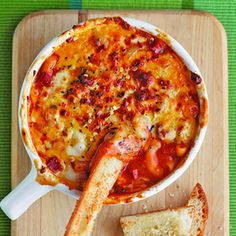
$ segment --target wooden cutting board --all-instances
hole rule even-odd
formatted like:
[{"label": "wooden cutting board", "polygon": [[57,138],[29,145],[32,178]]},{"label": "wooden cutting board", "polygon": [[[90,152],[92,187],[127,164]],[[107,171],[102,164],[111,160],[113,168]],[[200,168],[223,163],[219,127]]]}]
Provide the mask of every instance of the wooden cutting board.
[{"label": "wooden cutting board", "polygon": [[[14,187],[26,176],[30,169],[30,163],[20,138],[17,125],[17,107],[20,88],[27,69],[37,54],[47,42],[57,35],[81,21],[91,18],[107,16],[122,16],[131,17],[143,20],[157,26],[167,32],[182,44],[191,55],[199,67],[205,80],[208,89],[210,108],[209,125],[205,140],[197,157],[183,176],[165,190],[145,200],[135,203],[119,206],[105,206],[97,220],[94,236],[118,236],[123,234],[119,224],[119,216],[172,207],[181,206],[187,202],[188,196],[197,181],[205,188],[209,203],[209,219],[205,235],[220,236],[229,234],[229,207],[228,162],[228,128],[227,59],[227,53],[226,34],[221,24],[211,15],[207,13],[194,11],[85,11],[43,11],[30,14],[21,21],[17,27],[14,35],[13,44],[12,111],[12,187]],[[48,194],[38,201],[22,216],[12,223],[12,236],[58,236],[63,235],[66,225],[74,207],[75,200],[55,191]]]}]

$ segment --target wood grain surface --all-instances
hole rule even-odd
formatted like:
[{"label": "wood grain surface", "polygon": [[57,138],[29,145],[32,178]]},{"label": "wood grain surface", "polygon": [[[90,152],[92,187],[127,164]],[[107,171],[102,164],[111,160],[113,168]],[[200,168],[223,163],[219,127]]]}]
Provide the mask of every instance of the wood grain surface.
[{"label": "wood grain surface", "polygon": [[[104,206],[97,220],[94,236],[121,236],[122,232],[119,223],[119,216],[172,207],[181,206],[187,202],[188,196],[196,182],[200,182],[205,189],[209,203],[209,218],[206,230],[206,236],[220,236],[229,234],[229,205],[228,166],[228,131],[227,56],[226,34],[221,24],[212,16],[206,13],[194,11],[74,11],[59,10],[61,11],[43,11],[30,14],[21,21],[17,27],[14,35],[13,44],[12,91],[12,187],[16,186],[27,174],[31,168],[30,163],[20,138],[17,123],[17,112],[19,91],[26,72],[34,58],[47,42],[57,35],[81,21],[91,18],[116,15],[137,18],[148,22],[164,30],[180,42],[191,55],[199,67],[206,82],[209,97],[210,111],[208,130],[205,140],[198,155],[188,170],[181,177],[165,190],[145,200],[135,203],[119,206]],[[55,191],[49,193],[30,207],[26,213],[12,223],[12,236],[62,236],[76,201],[60,193]]]}]

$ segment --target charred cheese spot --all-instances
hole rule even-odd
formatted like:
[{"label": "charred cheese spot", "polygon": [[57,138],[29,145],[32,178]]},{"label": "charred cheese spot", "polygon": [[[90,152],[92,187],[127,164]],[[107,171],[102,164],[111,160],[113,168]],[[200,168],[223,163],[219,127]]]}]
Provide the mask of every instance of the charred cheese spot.
[{"label": "charred cheese spot", "polygon": [[[188,70],[181,59],[164,40],[131,26],[121,18],[116,17],[89,21],[81,26],[75,26],[70,38],[59,46],[55,48],[53,53],[47,58],[37,73],[28,98],[28,121],[33,142],[45,169],[38,174],[42,177],[38,182],[52,184],[63,183],[72,188],[82,189],[84,182],[88,177],[89,163],[107,133],[112,129],[124,124],[135,129],[139,136],[145,139],[147,135],[138,127],[145,122],[151,134],[150,148],[146,151],[142,150],[135,157],[123,170],[111,192],[111,195],[124,194],[142,190],[158,182],[175,169],[178,164],[184,160],[193,144],[199,124],[199,117],[205,112],[200,109],[200,104],[197,92],[197,87],[201,82],[201,78]],[[206,110],[206,102],[202,100],[203,106]]]}]

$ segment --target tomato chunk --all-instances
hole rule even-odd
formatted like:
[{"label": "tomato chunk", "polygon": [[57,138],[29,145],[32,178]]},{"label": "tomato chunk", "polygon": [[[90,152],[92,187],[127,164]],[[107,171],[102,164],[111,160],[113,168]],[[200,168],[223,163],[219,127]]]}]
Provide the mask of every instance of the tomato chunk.
[{"label": "tomato chunk", "polygon": [[138,179],[138,169],[134,169],[132,172],[133,176],[134,179]]},{"label": "tomato chunk", "polygon": [[55,173],[62,170],[63,169],[57,157],[56,156],[52,156],[54,157],[49,158],[46,163],[47,167],[54,173]]},{"label": "tomato chunk", "polygon": [[44,62],[39,72],[38,73],[36,80],[37,85],[42,86],[49,87],[51,84],[54,71],[56,64],[58,60],[58,56],[56,55],[52,55]]}]

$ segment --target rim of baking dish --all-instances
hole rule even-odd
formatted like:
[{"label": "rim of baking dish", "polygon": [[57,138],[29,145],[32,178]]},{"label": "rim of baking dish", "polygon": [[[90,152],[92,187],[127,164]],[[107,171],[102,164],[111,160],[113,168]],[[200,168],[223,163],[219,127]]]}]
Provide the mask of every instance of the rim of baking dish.
[{"label": "rim of baking dish", "polygon": [[[134,202],[147,198],[159,192],[167,187],[181,176],[188,168],[196,156],[204,139],[207,130],[208,108],[208,97],[204,80],[195,62],[189,54],[180,43],[179,43],[171,36],[152,24],[139,20],[131,18],[121,17],[132,26],[136,27],[153,35],[161,37],[182,59],[188,69],[197,74],[202,78],[202,82],[196,86],[200,101],[200,117],[198,130],[194,144],[183,162],[173,171],[163,179],[152,186],[139,192],[133,193],[118,197],[116,201],[108,198],[105,203],[108,204],[120,204]],[[31,161],[32,165],[32,175],[36,180],[37,174],[36,165],[41,166],[41,160],[33,144],[28,126],[27,107],[27,97],[29,93],[34,79],[38,71],[45,60],[54,50],[54,48],[65,42],[77,29],[72,28],[51,40],[38,54],[29,68],[24,79],[21,89],[19,98],[18,117],[19,128],[22,140],[23,143]],[[56,189],[68,195],[78,199],[80,195],[80,191],[76,190],[70,190],[65,184],[58,184],[52,187],[52,189]],[[78,25],[82,25],[86,22],[83,22]],[[101,19],[102,22],[106,17]]]}]

